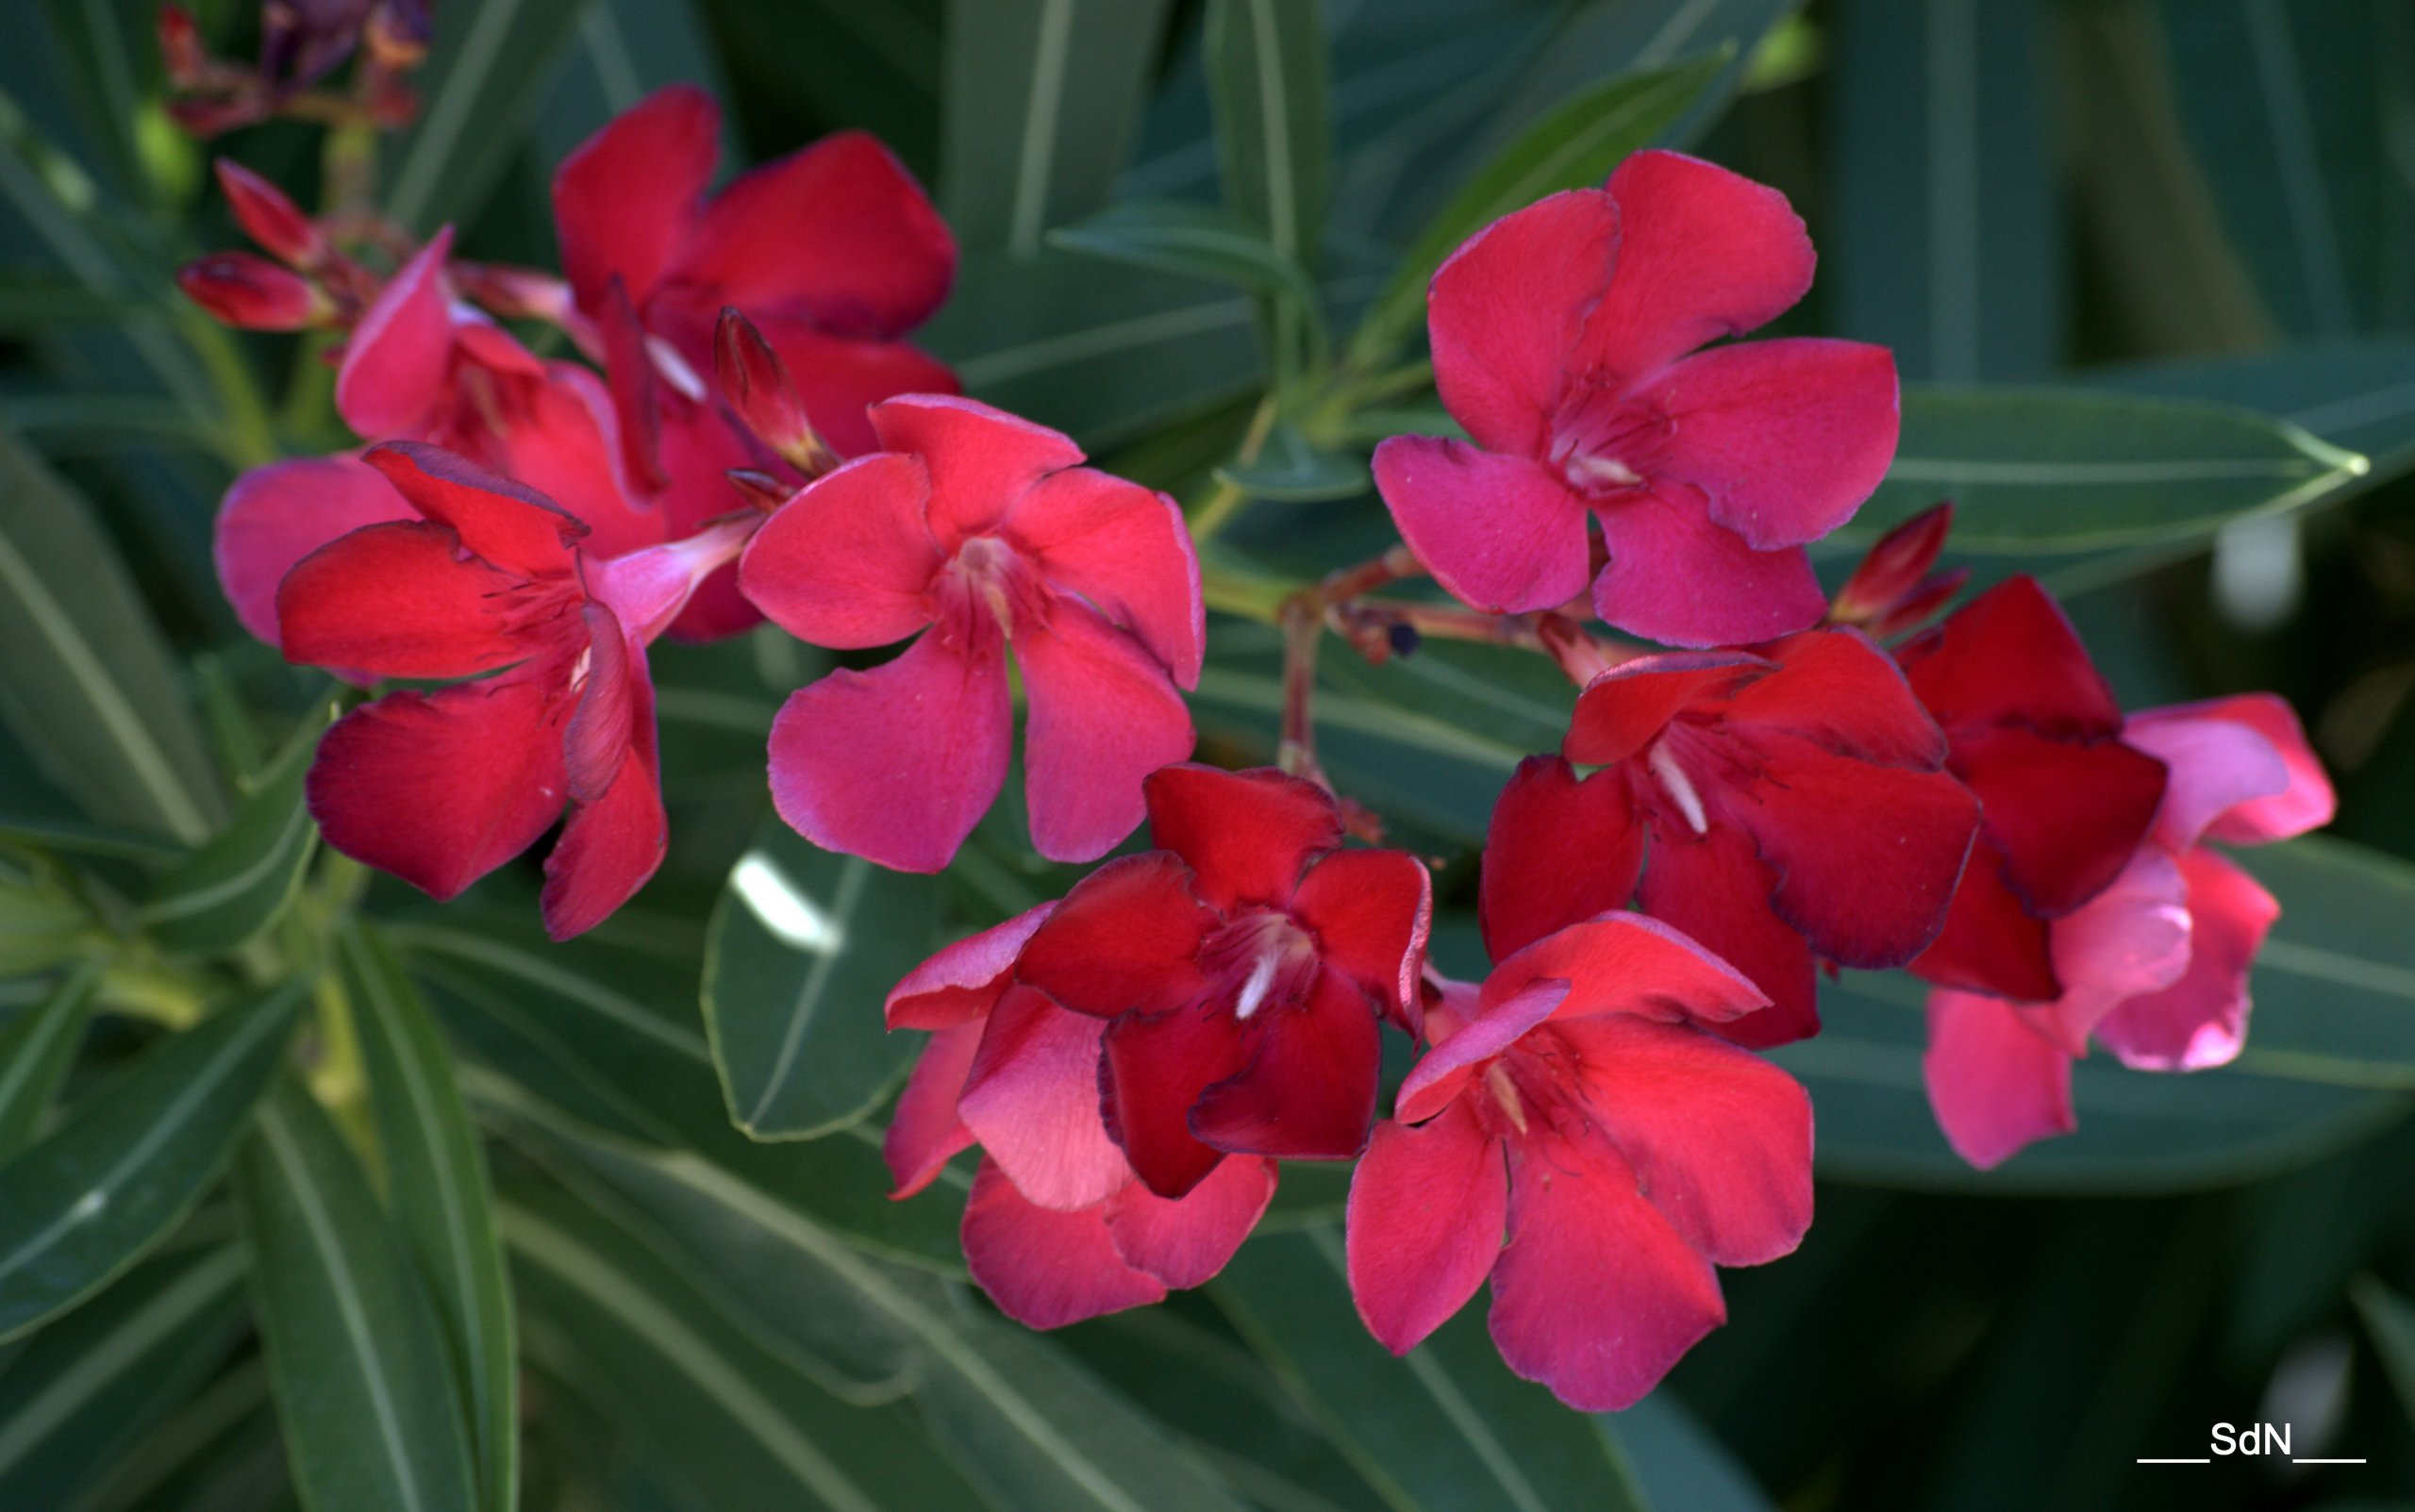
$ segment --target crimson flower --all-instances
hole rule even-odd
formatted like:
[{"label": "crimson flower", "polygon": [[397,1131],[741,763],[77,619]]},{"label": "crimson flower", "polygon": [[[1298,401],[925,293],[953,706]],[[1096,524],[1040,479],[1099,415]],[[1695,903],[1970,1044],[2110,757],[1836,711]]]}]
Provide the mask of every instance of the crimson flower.
[{"label": "crimson flower", "polygon": [[[600,333],[632,478],[656,498],[675,535],[730,507],[725,470],[763,463],[710,389],[715,324],[724,307],[739,308],[765,334],[793,375],[816,430],[843,456],[874,447],[867,405],[901,392],[956,392],[952,372],[902,340],[939,308],[953,280],[957,255],[951,235],[919,185],[873,136],[840,132],[747,173],[708,196],[720,144],[720,108],[705,91],[683,85],[659,90],[607,125],[561,163],[552,197],[563,263],[579,313]],[[710,637],[746,627],[757,619],[725,577],[706,585],[678,628],[683,635]]]},{"label": "crimson flower", "polygon": [[333,848],[447,900],[534,842],[569,806],[569,818],[548,860],[541,906],[548,931],[562,939],[598,924],[648,880],[666,848],[652,692],[644,649],[676,613],[699,578],[734,556],[752,519],[729,522],[688,540],[606,559],[586,555],[587,527],[541,495],[435,447],[396,441],[371,449],[364,460],[390,483],[417,517],[362,526],[306,556],[284,579],[275,610],[288,659],[382,677],[474,678],[432,692],[397,691],[345,715],[324,737],[308,781],[308,808]]},{"label": "crimson flower", "polygon": [[[1745,1045],[1771,1046],[1817,1033],[1815,957],[1873,970],[1903,965],[1927,947],[1940,929],[1978,820],[1974,799],[1943,767],[1947,742],[1888,658],[1853,629],[1801,632],[1753,650],[1668,653],[1631,660],[1597,675],[1581,694],[1560,756],[1529,757],[1513,775],[1492,815],[1478,901],[1487,930],[1523,943],[1561,921],[1625,906],[1630,899],[1747,972],[1773,1005],[1722,1029]],[[1572,764],[1603,769],[1580,780]]]},{"label": "crimson flower", "polygon": [[1180,1199],[1159,1198],[1136,1178],[1100,1116],[1099,1073],[1104,1021],[1066,1010],[1037,989],[1011,980],[1016,955],[1056,906],[1049,904],[949,947],[900,982],[887,1001],[889,1025],[934,1030],[903,1093],[883,1145],[902,1199],[926,1188],[952,1155],[977,1141],[984,1150],[960,1228],[969,1271],[1004,1311],[1031,1327],[1049,1328],[1163,1299],[1169,1289],[1200,1286],[1223,1268],[1271,1202],[1277,1171],[1272,1159],[1231,1160]]},{"label": "crimson flower", "polygon": [[871,648],[920,634],[902,655],[871,672],[838,671],[791,695],[774,724],[770,780],[779,814],[813,843],[910,872],[943,869],[1003,787],[1013,729],[1006,652],[1012,647],[1028,704],[1026,787],[1035,846],[1053,860],[1093,860],[1127,836],[1142,816],[1141,778],[1191,752],[1195,736],[1178,690],[1195,687],[1203,655],[1204,615],[1196,553],[1172,499],[1087,467],[1070,438],[966,399],[913,394],[874,406],[871,422],[883,447],[815,480],[766,522],[741,563],[743,593],[774,622],[804,640],[837,649]]},{"label": "crimson flower", "polygon": [[1378,1125],[1353,1180],[1346,1219],[1348,1277],[1360,1318],[1386,1347],[1406,1354],[1491,1280],[1491,1332],[1507,1364],[1582,1410],[1616,1410],[1639,1401],[1725,1313],[1714,1267],[1765,1263],[1795,1249],[1811,1220],[1812,1114],[1805,1089],[1784,1072],[1712,1032],[1750,1019],[1768,1001],[1749,979],[1663,923],[1611,911],[1526,940],[1487,925],[1487,944],[1501,959],[1480,987],[1434,978],[1424,1019],[1433,1047],[1402,1085],[1393,1119]]},{"label": "crimson flower", "polygon": [[[1885,474],[1898,440],[1898,384],[1890,353],[1863,343],[1797,338],[1693,350],[1765,324],[1800,300],[1812,280],[1814,251],[1782,195],[1724,170],[1674,153],[1649,150],[1627,158],[1602,190],[1567,191],[1503,218],[1471,239],[1436,274],[1428,298],[1436,381],[1445,405],[1474,443],[1408,436],[1387,440],[1374,452],[1374,474],[1404,539],[1444,589],[1481,610],[1552,609],[1591,588],[1596,612],[1613,626],[1665,643],[1695,647],[1762,640],[1814,624],[1825,606],[1803,547],[1846,522]],[[1598,522],[1608,564],[1592,576],[1587,515]]]},{"label": "crimson flower", "polygon": [[2094,1038],[2132,1070],[2184,1072],[2228,1063],[2244,1044],[2250,1007],[2248,971],[2280,906],[2257,883],[2204,840],[2259,845],[2326,824],[2334,812],[2334,792],[2287,703],[2267,693],[2155,709],[2129,718],[2123,741],[2166,765],[2170,775],[2151,830],[2112,882],[2090,901],[2047,925],[2047,954],[2062,991],[2049,1001],[2022,1002],[1947,986],[1930,992],[1924,1070],[1931,1105],[1950,1144],[1974,1167],[1993,1167],[2037,1139],[2074,1129],[2071,1068]]},{"label": "crimson flower", "polygon": [[1364,1147],[1374,1108],[1382,1016],[1408,1023],[1430,914],[1430,882],[1423,866],[1402,851],[1344,849],[1338,805],[1323,788],[1268,768],[1236,773],[1185,763],[1157,771],[1145,784],[1154,851],[1111,861],[1076,886],[1022,948],[1016,977],[1079,1015],[1105,1021],[1096,1065],[1107,1129],[1140,1179],[1161,1198],[1180,1198],[1206,1185],[1228,1155],[1346,1160]]}]

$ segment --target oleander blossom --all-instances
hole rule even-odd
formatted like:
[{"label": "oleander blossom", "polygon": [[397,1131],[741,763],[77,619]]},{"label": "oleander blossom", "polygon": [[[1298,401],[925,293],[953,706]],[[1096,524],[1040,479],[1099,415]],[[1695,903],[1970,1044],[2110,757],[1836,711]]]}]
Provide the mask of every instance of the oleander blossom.
[{"label": "oleander blossom", "polygon": [[1105,1021],[1067,1010],[1012,976],[1015,957],[1056,906],[1048,904],[944,949],[898,984],[885,1005],[890,1027],[931,1030],[884,1139],[884,1151],[902,1199],[927,1188],[953,1155],[977,1142],[983,1149],[960,1227],[969,1272],[1005,1313],[1032,1327],[1050,1328],[1164,1299],[1169,1290],[1199,1286],[1219,1271],[1261,1216],[1274,1190],[1277,1168],[1271,1158],[1231,1160],[1180,1199],[1160,1198],[1141,1183],[1108,1133],[1101,1112],[1098,1074]]},{"label": "oleander blossom", "polygon": [[1491,1281],[1491,1332],[1507,1364],[1582,1410],[1619,1410],[1641,1399],[1725,1313],[1714,1267],[1760,1264],[1793,1251],[1810,1223],[1812,1117],[1807,1094],[1791,1077],[1715,1032],[1760,1011],[1767,999],[1750,980],[1663,923],[1632,913],[1607,912],[1526,938],[1540,915],[1487,921],[1486,942],[1500,962],[1479,986],[1429,976],[1424,1022],[1432,1047],[1402,1084],[1392,1119],[1378,1125],[1352,1183],[1346,1217],[1347,1269],[1357,1309],[1373,1334],[1397,1354],[1412,1348]]},{"label": "oleander blossom", "polygon": [[[1443,403],[1473,441],[1396,436],[1376,448],[1374,475],[1404,539],[1444,589],[1479,610],[1553,609],[1591,589],[1595,612],[1613,626],[1666,644],[1697,647],[1758,640],[1813,625],[1826,606],[1803,548],[1845,523],[1879,483],[1893,455],[1899,425],[1898,382],[1890,353],[1860,342],[1793,338],[1694,349],[1766,324],[1801,299],[1813,278],[1813,248],[1782,195],[1719,167],[1662,150],[1630,156],[1602,189],[1563,191],[1499,220],[1471,239],[1434,275],[1428,309],[1436,379]],[[1597,524],[1608,563],[1593,573],[1587,519]]]},{"label": "oleander blossom", "polygon": [[539,494],[433,446],[388,442],[363,459],[391,485],[414,517],[363,525],[306,556],[284,578],[275,609],[288,659],[381,677],[468,678],[430,692],[400,690],[348,713],[324,736],[308,780],[308,807],[332,848],[447,900],[535,842],[569,808],[559,839],[546,861],[541,907],[548,932],[562,939],[598,924],[651,877],[667,845],[645,648],[677,613],[697,581],[735,555],[756,519],[724,521],[686,540],[608,558],[587,555],[588,527]]},{"label": "oleander blossom", "polygon": [[823,647],[864,650],[916,637],[901,655],[870,672],[838,671],[790,696],[774,724],[770,751],[772,792],[780,816],[814,843],[909,872],[943,869],[1002,789],[1009,762],[1013,722],[1007,656],[1011,649],[1027,702],[1024,776],[1034,846],[1052,860],[1092,861],[1124,839],[1143,817],[1142,778],[1190,755],[1196,737],[1179,690],[1195,687],[1203,656],[1204,613],[1196,555],[1178,508],[1169,497],[1090,468],[1070,438],[967,399],[914,394],[877,404],[870,414],[881,449],[818,478],[774,513],[746,550],[740,572],[743,593],[782,629]]},{"label": "oleander blossom", "polygon": [[1851,628],[1798,633],[1750,650],[1669,653],[1629,660],[1595,676],[1580,695],[1560,756],[1529,757],[1513,775],[1492,815],[1478,901],[1487,930],[1529,939],[1519,920],[1576,918],[1629,905],[1673,925],[1747,974],[1770,999],[1769,1007],[1719,1025],[1724,1035],[1759,1048],[1817,1033],[1816,975],[1820,959],[1873,970],[1900,966],[1926,949],[1942,925],[1979,819],[1973,796],[1944,769],[1947,742],[1890,659]]}]

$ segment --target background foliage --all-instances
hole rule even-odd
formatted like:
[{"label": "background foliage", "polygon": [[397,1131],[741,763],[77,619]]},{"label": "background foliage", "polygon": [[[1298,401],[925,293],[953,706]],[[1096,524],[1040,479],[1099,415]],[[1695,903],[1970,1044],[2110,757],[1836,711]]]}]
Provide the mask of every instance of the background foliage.
[{"label": "background foliage", "polygon": [[[1504,1373],[1473,1309],[1401,1362],[1364,1337],[1341,1283],[1336,1174],[1295,1169],[1263,1233],[1204,1294],[1042,1338],[1001,1322],[964,1286],[947,1196],[887,1204],[877,1128],[911,1046],[878,1032],[877,994],[939,939],[1061,891],[1003,810],[936,881],[818,854],[764,816],[763,732],[821,655],[772,637],[658,655],[675,849],[660,879],[591,940],[546,946],[520,869],[443,911],[315,849],[298,777],[334,690],[241,636],[213,584],[208,523],[234,469],[346,443],[309,342],[231,337],[173,295],[175,263],[236,240],[195,147],[162,116],[148,0],[27,0],[0,12],[0,1504],[75,1509],[956,1507],[1364,1509],[2382,1507],[2415,1491],[2415,15],[2381,0],[442,0],[424,112],[379,165],[386,206],[417,233],[457,221],[471,257],[548,261],[550,166],[608,114],[673,78],[723,92],[741,160],[846,125],[874,128],[936,189],[967,251],[958,293],[927,336],[977,395],[1073,431],[1106,465],[1234,514],[1211,565],[1273,590],[1380,545],[1388,530],[1363,469],[1373,437],[1441,424],[1415,365],[1424,276],[1467,229],[1653,141],[1691,147],[1790,192],[1824,253],[1820,284],[1790,326],[1892,343],[1909,380],[1903,457],[1853,539],[1951,493],[1980,582],[2023,568],[2060,590],[2130,705],[2273,686],[2304,709],[2346,796],[2335,832],[2246,858],[2288,909],[2257,972],[2255,1038],[2236,1068],[2187,1078],[2079,1068],[2080,1131],[1982,1177],[1951,1157],[1926,1114],[1907,983],[1850,977],[1832,989],[1828,1032],[1780,1056],[1814,1088],[1824,1181],[1812,1237],[1790,1260],[1727,1277],[1733,1320],[1636,1411],[1587,1421]],[[1565,723],[1557,673],[1480,648],[1440,646],[1375,670],[1328,647],[1319,717],[1334,779],[1437,858],[1444,964],[1469,968],[1474,851],[1499,780]],[[1280,696],[1274,633],[1220,618],[1196,710],[1211,757],[1266,758]],[[2257,1418],[2294,1423],[2296,1454],[2370,1459],[2364,1467],[2139,1468]],[[219,147],[311,198],[322,133],[289,122],[246,129]],[[803,949],[727,881],[766,867],[821,904],[831,930]],[[256,7],[198,7],[222,50],[247,53]]]}]

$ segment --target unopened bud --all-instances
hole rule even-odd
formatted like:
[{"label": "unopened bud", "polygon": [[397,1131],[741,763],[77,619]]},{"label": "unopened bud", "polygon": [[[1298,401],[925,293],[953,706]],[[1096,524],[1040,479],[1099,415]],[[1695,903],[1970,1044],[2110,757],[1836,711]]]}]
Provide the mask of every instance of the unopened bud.
[{"label": "unopened bud", "polygon": [[1934,574],[1864,627],[1874,638],[1885,639],[1920,626],[1935,615],[1959,592],[1972,574],[1967,566]]},{"label": "unopened bud", "polygon": [[201,82],[208,69],[208,56],[193,16],[181,6],[168,5],[160,8],[158,23],[158,36],[165,73],[171,84],[178,88],[190,88]]},{"label": "unopened bud", "polygon": [[369,16],[362,33],[371,57],[387,68],[401,71],[414,69],[425,61],[432,31],[429,0],[380,0]]},{"label": "unopened bud", "polygon": [[215,164],[217,177],[239,224],[254,241],[278,259],[297,269],[314,269],[331,251],[325,236],[309,217],[281,191],[262,177],[223,157]]},{"label": "unopened bud", "polygon": [[809,478],[830,470],[836,458],[812,429],[804,406],[778,354],[750,321],[735,308],[724,308],[716,332],[715,352],[716,374],[723,395],[739,416],[765,444]]},{"label": "unopened bud", "polygon": [[1930,572],[1945,543],[1952,524],[1953,507],[1950,502],[1937,505],[1890,530],[1877,541],[1838,594],[1829,618],[1831,623],[1874,626],[1878,622],[1896,617],[1899,606],[1915,593],[1924,593]]},{"label": "unopened bud", "polygon": [[186,294],[221,322],[240,328],[282,331],[302,329],[324,322],[334,314],[333,302],[312,281],[266,258],[249,253],[228,252],[204,258],[183,267],[176,278]]}]

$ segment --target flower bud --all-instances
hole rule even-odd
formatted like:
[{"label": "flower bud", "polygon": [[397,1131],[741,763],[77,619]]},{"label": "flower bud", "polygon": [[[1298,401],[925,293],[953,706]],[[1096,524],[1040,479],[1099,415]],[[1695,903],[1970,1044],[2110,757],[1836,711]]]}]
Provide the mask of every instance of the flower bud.
[{"label": "flower bud", "polygon": [[247,235],[273,257],[295,268],[308,270],[318,265],[331,250],[325,237],[313,221],[281,191],[262,177],[223,157],[215,162],[216,174],[236,219]]},{"label": "flower bud", "polygon": [[320,323],[333,314],[333,304],[316,284],[293,272],[251,253],[232,252],[212,255],[184,266],[176,279],[186,294],[221,322],[241,328],[265,330],[299,330]]},{"label": "flower bud", "polygon": [[415,69],[425,60],[432,30],[429,0],[380,0],[368,16],[362,34],[371,57],[379,64],[397,71]]},{"label": "flower bud", "polygon": [[766,513],[775,510],[795,495],[799,490],[773,474],[757,468],[729,469],[724,474],[753,507]]},{"label": "flower bud", "polygon": [[208,56],[193,16],[181,6],[168,5],[160,8],[158,23],[158,35],[164,69],[169,81],[177,88],[189,88],[200,83],[208,68]]},{"label": "flower bud", "polygon": [[1878,540],[1838,594],[1829,616],[1830,623],[1871,627],[1883,619],[1894,618],[1905,602],[1917,593],[1925,598],[1930,585],[1924,581],[1941,551],[1951,527],[1953,509],[1950,502],[1940,504],[1895,527]]},{"label": "flower bud", "polygon": [[836,459],[813,430],[782,360],[757,327],[735,308],[723,309],[715,341],[716,373],[724,397],[742,420],[765,444],[810,478],[828,470]]}]

